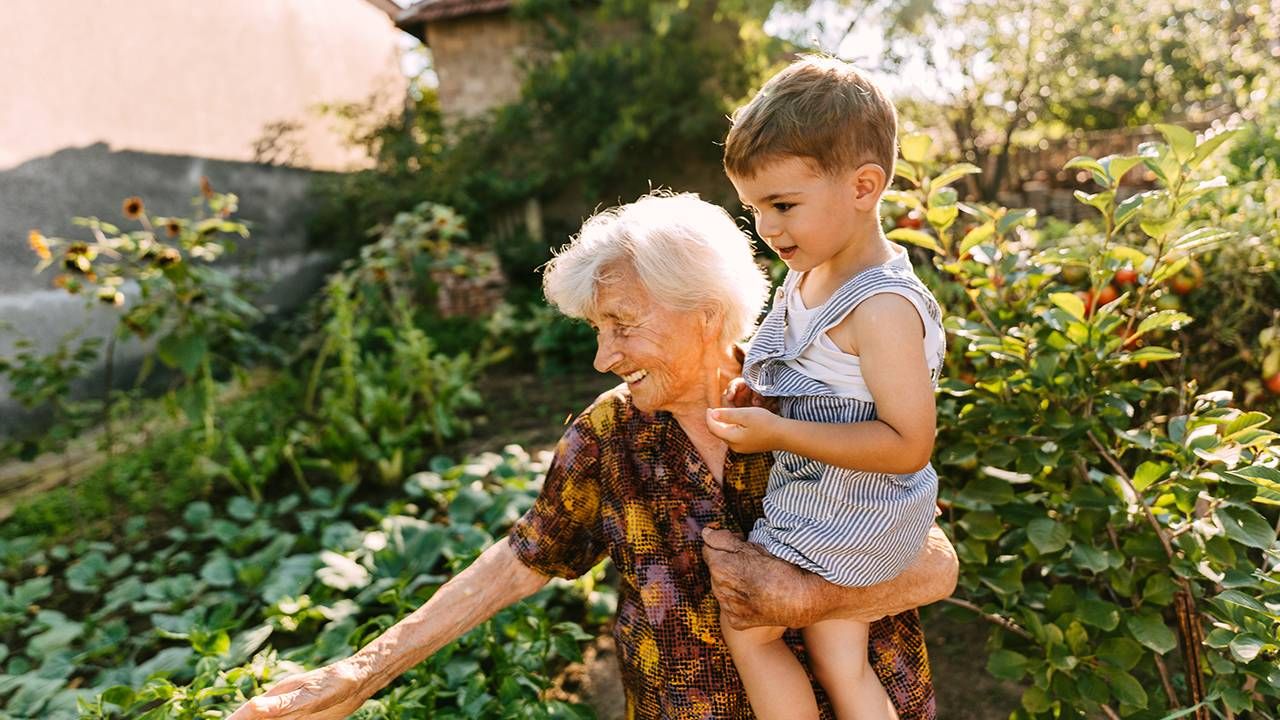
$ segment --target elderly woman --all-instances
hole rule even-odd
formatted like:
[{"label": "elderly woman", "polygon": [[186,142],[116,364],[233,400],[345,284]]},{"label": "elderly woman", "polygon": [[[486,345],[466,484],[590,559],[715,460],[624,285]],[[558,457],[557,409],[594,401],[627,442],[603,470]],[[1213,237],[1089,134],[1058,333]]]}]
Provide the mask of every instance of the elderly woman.
[{"label": "elderly woman", "polygon": [[690,195],[654,196],[596,215],[545,269],[546,298],[568,315],[587,319],[599,336],[594,368],[620,377],[624,382],[601,396],[574,421],[558,445],[539,498],[508,534],[444,586],[424,605],[348,659],[283,681],[233,714],[230,718],[344,718],[397,676],[503,608],[534,593],[553,576],[574,578],[608,556],[621,576],[615,636],[630,718],[749,718],[752,712],[720,631],[721,605],[732,624],[804,626],[825,618],[848,617],[871,621],[871,662],[903,719],[934,718],[933,690],[915,607],[947,596],[954,587],[956,562],[950,545],[937,529],[912,567],[884,585],[861,588],[837,587],[742,542],[738,536],[758,518],[772,458],[767,454],[737,455],[706,428],[706,410],[720,405],[730,383],[740,373],[742,356],[735,343],[750,333],[767,293],[767,282],[754,262],[750,241],[725,212]]}]

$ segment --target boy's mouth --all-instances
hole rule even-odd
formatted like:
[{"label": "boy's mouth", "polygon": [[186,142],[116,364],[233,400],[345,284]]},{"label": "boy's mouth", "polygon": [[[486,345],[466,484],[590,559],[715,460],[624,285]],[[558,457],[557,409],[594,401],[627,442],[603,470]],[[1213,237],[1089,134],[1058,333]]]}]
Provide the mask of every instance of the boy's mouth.
[{"label": "boy's mouth", "polygon": [[790,259],[797,252],[797,246],[782,247],[776,247],[775,250],[781,259],[786,260]]}]

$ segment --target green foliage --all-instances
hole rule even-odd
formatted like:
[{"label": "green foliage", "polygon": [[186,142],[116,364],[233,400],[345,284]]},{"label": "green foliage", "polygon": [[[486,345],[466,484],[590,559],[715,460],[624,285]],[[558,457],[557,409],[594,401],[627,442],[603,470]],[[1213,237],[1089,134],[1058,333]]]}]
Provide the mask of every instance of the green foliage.
[{"label": "green foliage", "polygon": [[936,3],[910,33],[900,35],[882,69],[892,72],[897,60],[923,56],[951,73],[948,94],[906,112],[927,129],[937,127],[940,114],[959,151],[959,159],[981,166],[986,174],[971,181],[976,193],[989,201],[1006,183],[1011,149],[1075,131],[1123,128],[1170,120],[1197,121],[1223,117],[1250,106],[1257,94],[1274,85],[1271,51],[1275,38],[1277,8],[1266,3],[1203,3],[1192,0],[1161,0],[1139,4],[1083,2],[1079,0],[970,0],[954,3]]},{"label": "green foliage", "polygon": [[[1280,436],[1268,429],[1270,416],[1233,408],[1229,391],[1199,393],[1194,383],[1171,387],[1138,369],[1179,359],[1175,332],[1199,319],[1156,305],[1190,263],[1233,236],[1195,219],[1196,200],[1220,189],[1223,183],[1197,181],[1198,169],[1230,133],[1201,142],[1181,128],[1166,126],[1166,143],[1144,145],[1134,156],[1079,157],[1067,166],[1092,173],[1101,191],[1077,197],[1100,212],[1101,233],[1084,243],[1037,247],[1025,212],[958,203],[945,186],[973,169],[959,165],[930,176],[928,144],[904,137],[901,174],[913,189],[888,198],[922,211],[928,230],[895,229],[889,236],[929,250],[931,283],[946,307],[953,341],[939,409],[938,467],[944,478],[942,499],[961,560],[960,595],[995,619],[988,669],[998,677],[1029,682],[1018,717],[1081,716],[1107,712],[1135,718],[1162,718],[1201,699],[1215,710],[1269,716],[1280,694],[1275,658],[1280,655],[1277,508],[1280,504]],[[1116,191],[1121,174],[1140,163],[1159,176],[1158,188],[1121,200]],[[1133,288],[1108,298],[1100,293],[1126,267],[1138,273]],[[1088,290],[1076,292],[1066,278],[1086,278]]]},{"label": "green foliage", "polygon": [[[452,119],[446,133],[435,94],[425,92],[409,114],[386,125],[373,144],[379,157],[375,169],[349,177],[335,178],[318,188],[319,216],[313,229],[357,239],[377,219],[411,207],[418,198],[429,197],[453,207],[472,220],[476,239],[494,241],[498,223],[530,199],[557,202],[559,215],[574,218],[596,206],[643,193],[654,183],[681,183],[692,167],[713,178],[714,189],[727,194],[730,189],[717,172],[726,116],[760,81],[779,45],[759,30],[770,9],[764,2],[680,3],[669,0],[610,0],[596,5],[562,0],[526,0],[515,5],[514,14],[542,44],[531,53],[521,94],[516,101],[474,119]],[[522,276],[546,258],[541,252],[509,269],[511,277]],[[564,235],[550,232],[548,241],[559,245]]]},{"label": "green foliage", "polygon": [[471,350],[448,356],[438,352],[423,326],[433,306],[431,274],[437,270],[473,272],[476,264],[460,260],[453,243],[466,237],[461,218],[448,207],[423,202],[412,212],[400,213],[378,241],[363,248],[359,258],[347,262],[327,283],[319,310],[325,319],[316,337],[320,345],[310,369],[301,418],[288,433],[287,456],[296,458],[295,475],[318,470],[347,483],[369,475],[388,485],[400,482],[405,468],[417,465],[426,449],[422,441],[427,440],[438,449],[468,428],[458,412],[480,402],[470,383],[487,367],[507,355],[488,337]]},{"label": "green foliage", "polygon": [[[200,422],[211,437],[214,423],[213,374],[263,355],[269,349],[250,332],[263,313],[244,298],[242,284],[212,264],[235,247],[230,236],[248,237],[248,227],[232,219],[238,203],[236,195],[215,193],[205,180],[201,197],[194,198],[194,217],[149,217],[140,197],[126,198],[121,209],[128,220],[138,222],[140,230],[127,231],[95,217],[74,219],[75,224],[88,229],[92,240],[51,239],[32,229],[27,241],[39,260],[37,273],[56,265],[63,271],[52,282],[70,294],[84,294],[93,302],[121,309],[121,316],[103,354],[97,353],[101,341],[86,338],[73,353],[69,348],[71,339],[66,337],[54,352],[40,357],[20,342],[21,351],[15,359],[0,361],[0,371],[14,384],[18,399],[29,407],[51,405],[60,427],[37,442],[27,441],[22,453],[28,457],[42,450],[56,449],[83,426],[67,417],[69,385],[100,360],[105,362],[110,403],[115,340],[128,338],[154,342],[155,351],[147,356],[136,384],[142,385],[156,360],[178,372],[183,381],[176,397],[191,419]],[[136,283],[136,297],[127,302],[125,290]]]},{"label": "green foliage", "polygon": [[[81,542],[44,547],[33,537],[0,540],[0,696],[6,716],[17,718],[218,717],[283,675],[345,656],[431,596],[449,575],[466,565],[532,503],[547,463],[511,446],[501,455],[488,453],[458,466],[440,457],[431,462],[437,470],[414,474],[403,483],[404,499],[378,504],[354,501],[350,486],[258,503],[238,494],[225,503],[191,502],[160,525],[136,515],[113,542]],[[365,706],[370,717],[588,717],[580,707],[541,700],[552,672],[580,654],[584,621],[594,630],[602,618],[590,608],[599,595],[590,576],[580,583],[553,587],[512,608],[435,655]]]},{"label": "green foliage", "polygon": [[0,377],[5,377],[11,385],[10,396],[28,410],[47,408],[51,411],[50,427],[36,433],[23,433],[6,441],[0,456],[12,455],[24,460],[30,460],[44,450],[63,447],[67,441],[79,434],[98,417],[99,404],[91,401],[76,402],[69,399],[72,384],[85,376],[100,357],[103,339],[94,337],[80,337],[81,330],[74,330],[61,338],[52,353],[39,353],[30,339],[20,338],[14,342],[15,354],[9,358],[0,358]]}]

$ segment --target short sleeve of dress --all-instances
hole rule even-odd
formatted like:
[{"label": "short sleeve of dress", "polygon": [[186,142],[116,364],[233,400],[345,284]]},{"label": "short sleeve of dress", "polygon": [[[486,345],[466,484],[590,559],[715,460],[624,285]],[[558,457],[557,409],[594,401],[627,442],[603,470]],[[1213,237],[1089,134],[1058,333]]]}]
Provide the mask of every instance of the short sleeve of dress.
[{"label": "short sleeve of dress", "polygon": [[547,576],[575,578],[587,572],[605,557],[607,548],[601,520],[600,442],[583,414],[571,425],[558,444],[539,495],[530,509],[512,527],[507,539],[518,558],[529,567]]}]

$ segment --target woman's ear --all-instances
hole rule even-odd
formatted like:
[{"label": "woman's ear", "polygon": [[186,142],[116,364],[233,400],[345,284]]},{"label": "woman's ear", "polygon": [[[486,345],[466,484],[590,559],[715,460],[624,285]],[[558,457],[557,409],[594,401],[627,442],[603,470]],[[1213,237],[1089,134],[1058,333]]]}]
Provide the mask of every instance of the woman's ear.
[{"label": "woman's ear", "polygon": [[723,326],[723,314],[721,310],[717,308],[703,310],[702,317],[702,340],[705,342],[714,342],[719,339]]},{"label": "woman's ear", "polygon": [[853,186],[855,206],[860,210],[868,212],[873,211],[878,208],[881,196],[887,188],[890,179],[887,174],[885,169],[876,163],[865,163],[854,170],[850,180]]}]

